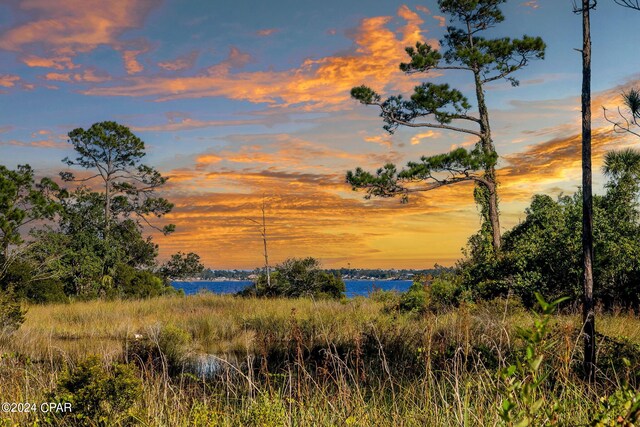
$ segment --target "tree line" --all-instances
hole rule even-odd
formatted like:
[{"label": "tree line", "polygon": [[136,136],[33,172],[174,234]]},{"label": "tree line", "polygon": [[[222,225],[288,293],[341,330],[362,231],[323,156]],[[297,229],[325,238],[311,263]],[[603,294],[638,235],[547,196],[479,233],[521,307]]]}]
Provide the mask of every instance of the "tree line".
[{"label": "tree line", "polygon": [[76,128],[67,135],[77,156],[63,159],[64,164],[74,168],[61,171],[58,181],[48,177],[36,180],[34,170],[28,165],[20,165],[14,170],[0,165],[0,290],[35,303],[67,301],[70,297],[84,299],[100,297],[148,297],[175,292],[169,280],[199,273],[203,267],[196,253],[175,253],[162,266],[157,261],[158,247],[144,231],[150,227],[168,235],[176,229],[174,225],[157,226],[151,218],[160,219],[173,209],[173,204],[156,193],[168,181],[154,168],[143,163],[146,145],[125,126],[109,121],[93,124],[89,129]]}]

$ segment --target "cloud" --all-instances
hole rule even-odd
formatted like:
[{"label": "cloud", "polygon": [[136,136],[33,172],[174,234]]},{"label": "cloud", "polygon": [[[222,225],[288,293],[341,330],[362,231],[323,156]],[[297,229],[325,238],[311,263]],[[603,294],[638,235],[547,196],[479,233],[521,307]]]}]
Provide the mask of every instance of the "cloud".
[{"label": "cloud", "polygon": [[48,139],[33,141],[22,141],[13,139],[5,141],[0,141],[0,146],[8,146],[27,147],[34,148],[57,149],[69,149],[69,144],[63,141],[64,136],[57,139]]},{"label": "cloud", "polygon": [[223,160],[223,158],[219,156],[212,154],[203,154],[205,155],[200,155],[196,157],[196,168],[198,168],[215,163],[217,163]]},{"label": "cloud", "polygon": [[21,80],[19,76],[15,75],[4,74],[0,74],[0,87],[11,88],[15,86],[17,82]]},{"label": "cloud", "polygon": [[[99,0],[62,0],[53,2],[48,0],[30,0],[10,3],[16,9],[16,15],[24,18],[0,34],[0,49],[19,53],[24,63],[30,66],[48,66],[58,70],[75,68],[72,58],[80,53],[89,52],[102,45],[108,45],[118,50],[126,52],[126,47],[129,42],[122,42],[121,37],[126,31],[141,27],[144,20],[151,10],[160,4],[160,0],[113,0],[106,2]],[[132,53],[128,53],[130,70],[136,70],[135,63],[131,63]]]},{"label": "cloud", "polygon": [[28,55],[23,57],[22,56],[22,60],[28,67],[35,67],[52,68],[58,70],[73,69],[79,67],[78,65],[74,64],[70,56],[61,56],[45,58],[34,55]]},{"label": "cloud", "polygon": [[256,32],[256,34],[262,37],[264,37],[272,35],[280,31],[279,29],[275,28],[271,28],[267,29],[263,29]]},{"label": "cloud", "polygon": [[[573,175],[577,174],[581,169],[581,134],[574,134],[555,138],[532,146],[523,152],[502,156],[508,163],[498,172],[505,183],[511,182],[529,185],[533,183],[555,183],[565,181]],[[625,147],[636,142],[615,134],[609,127],[594,129],[592,133],[592,158],[594,169],[601,164],[605,153],[610,150]]]},{"label": "cloud", "polygon": [[[261,246],[259,231],[249,219],[258,219],[263,199],[266,205],[266,211],[270,258],[275,264],[291,256],[313,256],[331,262],[349,259],[352,264],[362,263],[370,265],[420,265],[430,267],[437,260],[442,260],[442,248],[457,254],[461,241],[466,240],[467,230],[476,226],[476,214],[465,205],[450,201],[460,199],[456,194],[451,198],[449,189],[444,189],[437,197],[418,195],[406,206],[395,200],[364,200],[361,193],[352,193],[340,174],[317,174],[305,172],[289,172],[264,169],[250,172],[214,171],[200,177],[201,183],[190,191],[185,189],[184,183],[163,193],[175,206],[174,211],[167,216],[166,221],[176,224],[177,232],[172,235],[153,237],[159,244],[163,255],[182,250],[199,252],[206,264],[229,267],[250,268],[260,264]],[[455,219],[460,226],[452,232],[445,225]],[[209,190],[226,186],[234,182],[233,190]],[[222,253],[234,253],[234,259],[219,257]],[[418,227],[428,216],[430,227]],[[436,247],[429,243],[435,240],[445,242]],[[473,203],[471,192],[466,191],[469,201]],[[170,182],[174,181],[174,174],[169,172]]]},{"label": "cloud", "polygon": [[364,137],[364,141],[369,142],[375,143],[383,146],[389,149],[391,149],[393,145],[388,135],[377,135],[375,136],[368,136]]},{"label": "cloud", "polygon": [[65,73],[51,72],[44,75],[43,78],[48,81],[53,81],[71,83],[76,82],[99,83],[111,80],[110,76],[104,73],[99,73],[93,69],[89,68],[81,72],[71,73]]},{"label": "cloud", "polygon": [[431,130],[426,130],[428,131],[418,133],[412,136],[410,140],[410,144],[413,145],[417,145],[421,143],[422,139],[431,138],[439,138],[442,134],[439,132]]},{"label": "cloud", "polygon": [[137,50],[126,50],[122,52],[123,59],[125,66],[125,68],[128,74],[135,74],[140,72],[144,70],[144,68],[137,59],[137,56],[144,52]]},{"label": "cloud", "polygon": [[349,89],[364,82],[378,89],[395,88],[395,80],[408,80],[398,69],[398,63],[406,58],[405,47],[423,39],[420,25],[424,22],[417,14],[405,6],[398,8],[398,14],[405,22],[396,32],[390,28],[392,16],[383,16],[364,19],[357,29],[348,33],[354,44],[350,52],[316,59],[306,59],[299,67],[282,71],[267,71],[233,72],[251,59],[234,48],[227,59],[221,63],[208,68],[196,75],[176,77],[159,76],[145,77],[132,77],[125,79],[125,84],[91,88],[83,92],[88,95],[149,97],[158,101],[187,98],[220,97],[281,106],[300,105],[325,107],[349,101]]},{"label": "cloud", "polygon": [[432,17],[438,21],[439,28],[440,27],[445,27],[446,25],[446,18],[443,16],[435,15]]},{"label": "cloud", "polygon": [[417,10],[422,12],[426,14],[431,14],[431,13],[430,9],[425,6],[419,5],[415,7]]},{"label": "cloud", "polygon": [[175,132],[179,131],[213,127],[243,126],[256,125],[271,126],[280,121],[275,121],[263,118],[249,119],[223,120],[202,120],[185,117],[177,121],[175,120],[162,124],[146,126],[131,126],[131,130],[138,132]]},{"label": "cloud", "polygon": [[60,73],[50,72],[52,73],[47,73],[44,77],[45,79],[50,81],[67,82],[71,82],[71,74],[67,73]]},{"label": "cloud", "polygon": [[218,168],[221,164],[234,170],[240,167],[249,168],[244,171],[268,168],[277,168],[271,170],[302,171],[326,171],[345,170],[354,164],[358,164],[366,167],[374,167],[391,162],[397,162],[400,158],[400,154],[396,151],[389,151],[382,153],[366,153],[354,152],[343,149],[331,147],[286,134],[259,134],[255,135],[238,135],[228,136],[223,139],[232,145],[220,150],[206,152],[196,158],[197,168],[202,170],[208,166],[203,156],[211,156],[212,162]]},{"label": "cloud", "polygon": [[532,9],[538,9],[540,6],[537,0],[531,0],[522,3],[523,6],[528,7]]},{"label": "cloud", "polygon": [[193,67],[198,57],[199,52],[195,50],[194,51],[179,57],[172,61],[167,61],[158,63],[158,66],[163,69],[169,71],[180,71],[189,69]]}]

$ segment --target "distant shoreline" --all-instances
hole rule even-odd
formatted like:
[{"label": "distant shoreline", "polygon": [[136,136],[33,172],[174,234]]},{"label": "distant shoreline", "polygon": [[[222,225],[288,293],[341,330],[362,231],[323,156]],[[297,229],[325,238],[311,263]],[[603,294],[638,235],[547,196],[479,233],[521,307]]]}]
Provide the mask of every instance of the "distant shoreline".
[{"label": "distant shoreline", "polygon": [[[172,282],[184,283],[185,282],[193,283],[202,282],[252,282],[254,279],[183,279],[181,280],[172,280]],[[343,280],[356,281],[407,281],[412,279],[394,278],[352,278],[342,277]]]}]

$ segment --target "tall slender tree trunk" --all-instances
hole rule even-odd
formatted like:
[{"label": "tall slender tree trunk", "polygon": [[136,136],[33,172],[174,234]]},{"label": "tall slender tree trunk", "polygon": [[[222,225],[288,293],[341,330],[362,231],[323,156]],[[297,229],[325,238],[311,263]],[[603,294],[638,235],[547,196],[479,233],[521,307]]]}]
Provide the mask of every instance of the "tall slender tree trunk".
[{"label": "tall slender tree trunk", "polygon": [[262,206],[262,234],[264,247],[265,269],[266,271],[267,287],[270,291],[271,287],[270,272],[270,268],[268,260],[267,241],[266,223],[265,212],[265,203],[263,199]]},{"label": "tall slender tree trunk", "polygon": [[[495,165],[491,164],[485,170],[485,178],[491,185],[486,188],[488,200],[486,201],[487,207],[488,218],[491,228],[493,249],[496,254],[500,250],[501,242],[501,235],[497,191],[497,182],[495,169]],[[491,136],[491,131],[489,119],[489,115],[485,100],[483,85],[479,72],[474,72],[474,76],[480,123],[480,131],[483,136],[481,139],[482,148],[485,155],[495,155],[495,148]]]},{"label": "tall slender tree trunk", "polygon": [[107,181],[105,187],[105,205],[104,216],[105,214],[104,234],[103,239],[107,241],[109,231],[110,207],[111,202],[110,187],[110,183],[111,182]]},{"label": "tall slender tree trunk", "polygon": [[592,189],[591,140],[591,53],[590,18],[591,0],[582,0],[583,45],[582,54],[583,75],[581,100],[582,104],[582,182],[583,204],[583,230],[582,237],[584,273],[583,280],[583,287],[584,359],[583,364],[585,376],[589,382],[595,381],[596,355],[595,330],[595,319],[593,293],[593,222]]}]

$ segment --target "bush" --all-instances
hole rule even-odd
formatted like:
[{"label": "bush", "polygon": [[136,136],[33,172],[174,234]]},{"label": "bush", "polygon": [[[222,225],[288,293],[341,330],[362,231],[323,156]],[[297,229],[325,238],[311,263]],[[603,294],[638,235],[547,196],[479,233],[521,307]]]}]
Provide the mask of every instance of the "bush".
[{"label": "bush", "polygon": [[12,289],[5,291],[0,291],[0,336],[6,335],[10,335],[16,331],[21,326],[24,321],[24,311],[23,311],[20,303]]},{"label": "bush", "polygon": [[30,262],[24,261],[17,261],[10,263],[0,282],[0,289],[14,288],[16,298],[26,300],[33,303],[68,302],[68,299],[64,291],[64,285],[60,280],[53,278],[42,279],[37,277],[38,273]]},{"label": "bush", "polygon": [[381,289],[376,289],[369,293],[369,298],[373,301],[380,303],[382,303],[384,312],[388,312],[387,313],[395,311],[399,308],[401,294],[395,290],[390,290],[386,291]]},{"label": "bush", "polygon": [[270,276],[270,285],[266,279],[266,275],[262,274],[257,280],[255,284],[248,287],[239,293],[244,296],[283,297],[295,298],[300,297],[331,298],[341,298],[346,290],[344,282],[341,277],[330,274],[321,269],[320,262],[313,258],[289,258],[281,264],[275,267],[275,271]]},{"label": "bush", "polygon": [[50,401],[58,403],[71,403],[72,412],[58,414],[72,425],[83,426],[132,425],[133,421],[131,410],[142,390],[142,383],[134,366],[127,364],[114,363],[107,370],[96,355],[79,362],[75,368],[67,370],[59,380],[56,388],[49,396]]},{"label": "bush", "polygon": [[166,325],[158,330],[152,332],[152,336],[148,338],[127,343],[125,351],[127,358],[143,366],[151,368],[157,371],[163,371],[166,369],[170,375],[175,375],[181,373],[184,367],[191,348],[192,338],[189,332],[173,325]]},{"label": "bush", "polygon": [[456,307],[460,304],[461,300],[470,299],[469,293],[464,291],[460,278],[453,275],[448,274],[435,278],[429,285],[428,289],[430,296],[430,306],[433,310],[440,311]]},{"label": "bush", "polygon": [[138,270],[125,264],[119,264],[116,269],[116,273],[114,277],[115,291],[119,296],[127,298],[147,298],[176,293],[177,292],[173,287],[169,285],[161,278],[146,270]]},{"label": "bush", "polygon": [[423,313],[427,311],[430,303],[430,297],[429,293],[426,289],[427,285],[419,281],[414,281],[408,290],[400,296],[399,307],[400,311],[408,312]]}]

